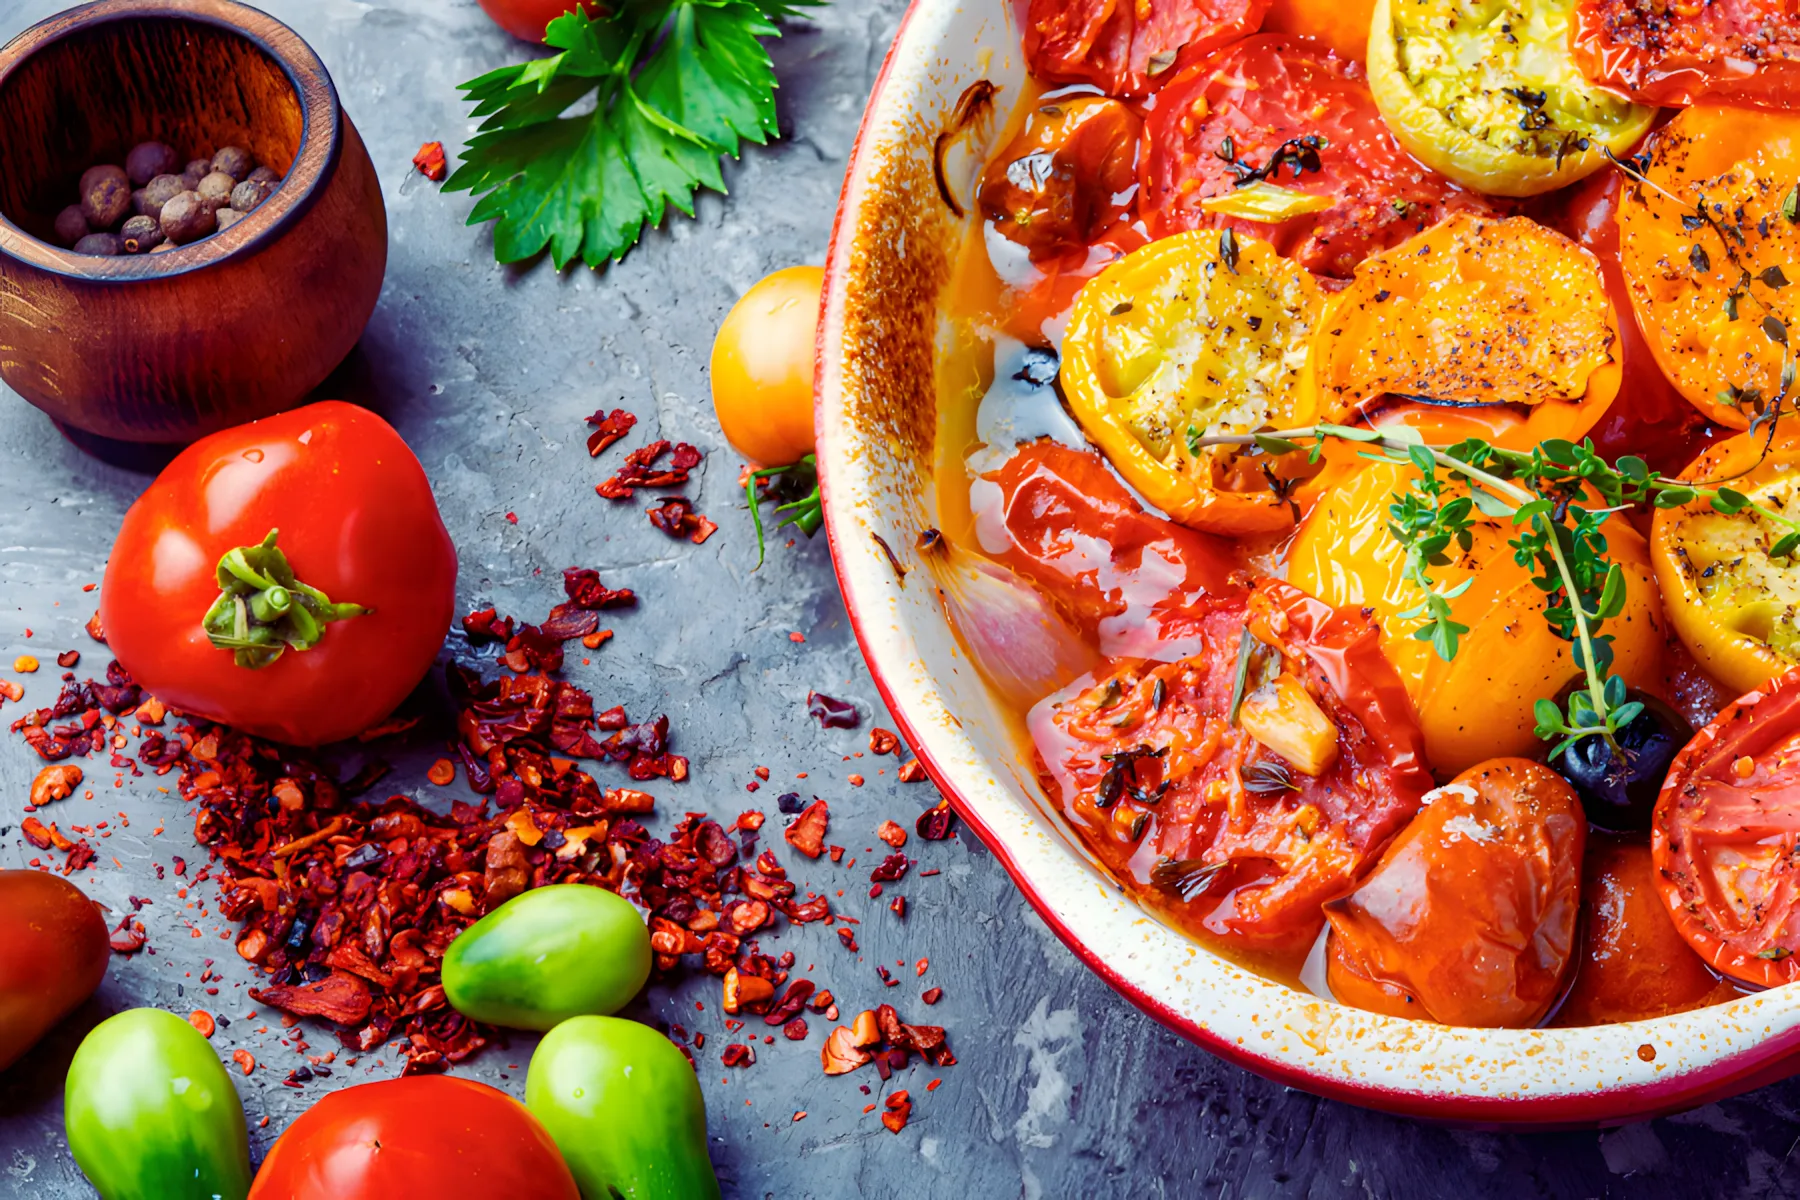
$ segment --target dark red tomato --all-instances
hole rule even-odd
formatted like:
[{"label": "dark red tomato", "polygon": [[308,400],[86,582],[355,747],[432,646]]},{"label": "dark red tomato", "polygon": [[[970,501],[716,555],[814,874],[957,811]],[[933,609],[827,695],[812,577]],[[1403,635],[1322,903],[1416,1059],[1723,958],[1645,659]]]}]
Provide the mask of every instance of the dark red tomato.
[{"label": "dark red tomato", "polygon": [[1644,843],[1601,836],[1589,840],[1583,872],[1581,947],[1574,984],[1552,1023],[1569,1028],[1654,1018],[1731,1000],[1741,993],[1712,973],[1676,930],[1657,890],[1651,852]]},{"label": "dark red tomato", "polygon": [[1607,169],[1556,195],[1544,206],[1543,219],[1597,257],[1612,302],[1619,339],[1614,352],[1623,367],[1619,397],[1590,432],[1600,453],[1610,461],[1628,453],[1643,458],[1656,470],[1675,475],[1690,462],[1707,441],[1707,422],[1662,373],[1641,333],[1619,259],[1619,236],[1616,218],[1623,176]]},{"label": "dark red tomato", "polygon": [[182,451],[128,511],[108,562],[99,610],[109,646],[140,685],[172,707],[284,743],[313,745],[355,736],[389,714],[423,677],[443,643],[455,606],[456,555],[419,462],[392,427],[365,409],[332,400],[213,434]]},{"label": "dark red tomato", "polygon": [[1571,45],[1577,65],[1585,76],[1647,104],[1685,106],[1704,96],[1778,109],[1800,108],[1800,19],[1791,0],[1703,0],[1678,4],[1662,0],[1578,0],[1571,30]]},{"label": "dark red tomato", "polygon": [[1700,956],[1722,973],[1757,986],[1774,986],[1800,979],[1800,910],[1795,904],[1800,877],[1800,668],[1731,703],[1680,752],[1671,766],[1653,815],[1651,845],[1659,890],[1679,932]]},{"label": "dark red tomato", "polygon": [[1178,53],[1201,54],[1255,32],[1261,22],[1270,0],[1029,0],[1025,20],[1024,51],[1033,76],[1056,83],[1090,83],[1115,96],[1144,95],[1171,78]]},{"label": "dark red tomato", "polygon": [[989,163],[981,182],[978,198],[984,215],[1001,235],[1029,249],[1034,262],[1081,250],[1130,218],[1135,191],[1140,120],[1119,101],[1088,96],[1064,98],[1039,106],[1028,115],[1022,132]]},{"label": "dark red tomato", "polygon": [[[1134,881],[1196,930],[1240,950],[1297,958],[1315,940],[1323,920],[1320,904],[1349,890],[1388,840],[1412,817],[1432,782],[1423,761],[1422,742],[1404,687],[1379,648],[1379,630],[1357,610],[1335,610],[1280,581],[1262,580],[1251,592],[1212,596],[1194,605],[1184,633],[1195,648],[1174,663],[1121,658],[1099,682],[1049,699],[1033,710],[1028,721],[1053,794],[1089,845],[1116,874]],[[1270,747],[1246,714],[1259,695],[1285,686],[1304,689],[1301,705],[1325,722],[1328,754],[1307,766]],[[1231,712],[1240,643],[1247,627],[1252,635],[1251,693],[1234,723]]]},{"label": "dark red tomato", "polygon": [[[1360,64],[1339,59],[1308,39],[1273,34],[1251,37],[1185,68],[1157,97],[1146,124],[1140,209],[1154,237],[1191,229],[1231,227],[1240,234],[1265,240],[1314,272],[1347,279],[1358,262],[1433,225],[1451,210],[1491,211],[1488,201],[1456,186],[1410,157],[1386,129],[1365,82]],[[1232,193],[1247,170],[1264,169],[1285,144],[1284,161],[1267,179],[1283,188],[1334,199],[1333,207],[1273,224],[1226,217],[1206,210],[1203,201]],[[1313,149],[1295,140],[1320,137],[1324,143]]]},{"label": "dark red tomato", "polygon": [[515,37],[535,43],[542,43],[549,23],[579,5],[590,17],[597,17],[607,11],[606,6],[595,0],[479,0],[481,8],[493,21]]},{"label": "dark red tomato", "polygon": [[98,907],[74,885],[58,877],[33,870],[0,870],[0,1072],[14,1063],[47,1032],[94,993],[102,981],[111,956],[107,926]]},{"label": "dark red tomato", "polygon": [[1355,891],[1324,906],[1332,928],[1328,949],[1327,982],[1338,1001],[1371,1011],[1458,1026],[1528,1028],[1541,1022],[1563,992],[1575,944],[1586,822],[1578,799],[1563,779],[1543,765],[1523,759],[1499,758],[1474,766],[1437,791]]},{"label": "dark red tomato", "polygon": [[391,1200],[398,1197],[441,1197],[445,1200],[580,1200],[576,1183],[550,1136],[522,1104],[489,1085],[447,1076],[415,1076],[360,1085],[322,1096],[282,1134],[259,1169],[249,1200]]},{"label": "dark red tomato", "polygon": [[1036,584],[1089,637],[1097,640],[1104,654],[1152,653],[1165,624],[1181,622],[1187,606],[1205,595],[1235,590],[1228,581],[1236,566],[1227,543],[1145,512],[1099,457],[1045,440],[1022,448],[1000,469],[978,482],[983,549]]}]

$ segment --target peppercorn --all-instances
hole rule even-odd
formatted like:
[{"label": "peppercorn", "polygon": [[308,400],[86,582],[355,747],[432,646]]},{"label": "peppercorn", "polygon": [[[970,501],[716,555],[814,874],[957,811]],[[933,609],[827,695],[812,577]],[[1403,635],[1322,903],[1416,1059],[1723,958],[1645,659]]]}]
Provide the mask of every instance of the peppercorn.
[{"label": "peppercorn", "polygon": [[195,190],[202,179],[212,171],[211,161],[208,157],[190,161],[185,166],[182,172],[184,190]]},{"label": "peppercorn", "polygon": [[163,231],[176,244],[187,244],[209,235],[217,229],[216,214],[218,206],[208,207],[194,191],[184,191],[165,203],[161,216]]},{"label": "peppercorn", "polygon": [[247,150],[234,146],[226,146],[218,151],[211,160],[211,170],[225,174],[231,178],[234,183],[245,179],[257,165]]},{"label": "peppercorn", "polygon": [[88,234],[75,243],[73,249],[75,253],[98,256],[117,256],[121,249],[120,239],[114,234],[102,232]]},{"label": "peppercorn", "polygon": [[140,211],[145,215],[159,216],[163,205],[175,196],[186,190],[192,190],[184,183],[184,176],[170,173],[156,176],[143,188],[144,206]]},{"label": "peppercorn", "polygon": [[118,166],[109,164],[92,167],[82,174],[80,182],[80,208],[92,229],[109,229],[119,224],[131,209],[131,187],[125,171]]},{"label": "peppercorn", "polygon": [[72,246],[90,233],[91,229],[79,205],[71,205],[61,211],[55,221],[55,234],[65,246]]},{"label": "peppercorn", "polygon": [[145,253],[164,239],[158,218],[139,214],[127,220],[122,227],[119,235],[123,252],[130,254]]},{"label": "peppercorn", "polygon": [[230,196],[230,207],[242,213],[248,213],[262,203],[273,191],[273,185],[259,180],[247,179],[235,185]]},{"label": "peppercorn", "polygon": [[134,146],[127,155],[125,169],[132,183],[141,187],[157,176],[174,172],[180,167],[180,161],[174,149],[160,142],[146,141]]},{"label": "peppercorn", "polygon": [[223,232],[243,218],[246,214],[231,207],[222,207],[214,214],[218,232]]}]

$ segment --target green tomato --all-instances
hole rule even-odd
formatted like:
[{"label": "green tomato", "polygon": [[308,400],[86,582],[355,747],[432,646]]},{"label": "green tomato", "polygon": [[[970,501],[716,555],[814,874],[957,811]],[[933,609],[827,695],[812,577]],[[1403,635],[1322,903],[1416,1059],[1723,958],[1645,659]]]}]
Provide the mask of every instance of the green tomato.
[{"label": "green tomato", "polygon": [[518,1029],[548,1030],[574,1016],[613,1013],[630,1001],[646,983],[653,958],[645,921],[628,901],[600,887],[567,883],[530,890],[506,902],[462,933],[451,945],[442,964],[442,985],[450,1005],[473,1020]]},{"label": "green tomato", "polygon": [[583,1015],[560,1024],[545,1036],[531,1059],[526,1085],[526,1105],[554,1139],[586,1200],[717,1200],[721,1193],[708,1156],[704,1100],[693,1068],[682,1052],[658,1031],[627,1019]]},{"label": "green tomato", "polygon": [[246,1124],[240,1100],[226,1071],[205,1038],[182,1018],[157,1009],[134,1009],[107,1019],[87,1035],[70,1064],[65,1090],[65,1125],[71,1154],[104,1200],[245,1200],[251,1183]]}]

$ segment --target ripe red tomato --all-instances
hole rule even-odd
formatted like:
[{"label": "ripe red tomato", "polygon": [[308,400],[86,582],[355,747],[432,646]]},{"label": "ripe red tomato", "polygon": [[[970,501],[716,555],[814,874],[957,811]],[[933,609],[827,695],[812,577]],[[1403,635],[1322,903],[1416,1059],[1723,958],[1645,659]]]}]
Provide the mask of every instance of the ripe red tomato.
[{"label": "ripe red tomato", "polygon": [[607,9],[597,0],[479,0],[480,6],[489,17],[513,36],[533,43],[543,43],[546,28],[551,21],[579,6],[592,17],[600,16]]},{"label": "ripe red tomato", "polygon": [[1025,53],[1033,75],[1052,82],[1090,82],[1111,95],[1143,95],[1172,78],[1176,55],[1184,50],[1197,55],[1256,31],[1270,0],[1029,0],[1024,39]]},{"label": "ripe red tomato", "polygon": [[1021,133],[991,160],[982,177],[978,196],[982,211],[1001,235],[1028,248],[1034,264],[1076,251],[1085,260],[1088,245],[1130,220],[1141,122],[1122,102],[1099,97],[1077,96],[1042,104],[1028,113]]},{"label": "ripe red tomato", "polygon": [[[141,686],[172,707],[284,743],[314,745],[357,735],[390,713],[423,677],[441,647],[455,606],[456,556],[421,465],[393,428],[372,412],[332,400],[213,434],[182,451],[128,511],[108,562],[99,610],[109,646]],[[241,582],[243,608],[221,588],[222,558],[249,547],[236,566],[261,582]],[[319,623],[328,612],[304,588],[324,594],[333,606],[361,606],[365,612]],[[262,543],[273,532],[292,577],[283,582]],[[221,649],[214,636],[257,644],[243,650]]]},{"label": "ripe red tomato", "polygon": [[441,1197],[445,1200],[580,1200],[576,1183],[551,1137],[523,1105],[489,1085],[447,1076],[415,1076],[354,1086],[322,1097],[282,1134],[259,1169],[249,1200],[392,1200],[399,1197]]},{"label": "ripe red tomato", "polygon": [[[1154,237],[1191,229],[1232,227],[1240,235],[1265,240],[1315,273],[1347,278],[1361,259],[1425,230],[1453,210],[1489,211],[1489,203],[1418,163],[1399,146],[1385,125],[1367,87],[1360,64],[1339,59],[1308,39],[1269,34],[1248,38],[1186,68],[1164,88],[1146,122],[1140,210]],[[1236,192],[1244,168],[1261,169],[1286,144],[1286,162],[1267,177],[1270,184],[1336,201],[1332,207],[1269,224],[1209,212],[1202,202]],[[1294,140],[1317,135],[1323,144],[1311,148]]]},{"label": "ripe red tomato", "polygon": [[1660,893],[1683,938],[1715,969],[1749,984],[1772,987],[1800,979],[1800,913],[1795,904],[1796,883],[1800,881],[1800,670],[1796,669],[1731,703],[1677,755],[1665,779],[1652,819],[1651,844]]},{"label": "ripe red tomato", "polygon": [[1685,106],[1704,96],[1782,110],[1800,107],[1794,84],[1800,81],[1800,30],[1792,4],[1779,0],[1708,0],[1698,3],[1668,3],[1664,0],[1579,0],[1569,39],[1576,63],[1584,76],[1648,104]]},{"label": "ripe red tomato", "polygon": [[46,1033],[97,990],[111,958],[107,927],[98,907],[73,885],[59,877],[33,870],[0,870],[0,1072],[13,1064]]},{"label": "ripe red tomato", "polygon": [[1530,1027],[1542,1020],[1562,993],[1575,942],[1586,820],[1572,788],[1550,769],[1525,759],[1499,758],[1472,767],[1436,793],[1353,893],[1324,905],[1332,928],[1328,949],[1327,981],[1337,1000],[1370,1011],[1464,1027]]}]

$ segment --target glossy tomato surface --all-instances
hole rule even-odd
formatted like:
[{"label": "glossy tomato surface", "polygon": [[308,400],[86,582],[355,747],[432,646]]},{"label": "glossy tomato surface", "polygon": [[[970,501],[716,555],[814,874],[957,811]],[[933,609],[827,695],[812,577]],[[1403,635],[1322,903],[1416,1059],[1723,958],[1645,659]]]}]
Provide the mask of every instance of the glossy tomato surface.
[{"label": "glossy tomato surface", "polygon": [[1114,95],[1142,95],[1167,82],[1181,53],[1198,54],[1256,31],[1270,0],[1095,0],[1030,0],[1026,14],[1025,53],[1034,76],[1054,82],[1093,84]]},{"label": "glossy tomato surface", "polygon": [[1800,913],[1794,905],[1800,880],[1800,668],[1731,703],[1682,750],[1671,767],[1653,815],[1651,846],[1662,898],[1683,938],[1714,968],[1745,983],[1770,987],[1800,979]]},{"label": "glossy tomato surface", "polygon": [[0,1072],[11,1065],[54,1026],[95,992],[102,980],[111,957],[107,927],[98,907],[72,884],[56,876],[33,870],[0,870]]},{"label": "glossy tomato surface", "polygon": [[1546,767],[1526,759],[1500,758],[1473,767],[1436,792],[1353,893],[1324,905],[1331,923],[1327,980],[1338,1000],[1370,1011],[1451,1025],[1485,1027],[1530,1027],[1543,1020],[1562,993],[1575,946],[1586,823],[1578,800],[1566,783]]},{"label": "glossy tomato surface", "polygon": [[812,451],[814,438],[813,411],[814,350],[823,277],[821,267],[795,266],[773,272],[751,287],[731,309],[716,335],[710,361],[711,392],[721,429],[734,448],[759,465],[783,466],[795,463]]},{"label": "glossy tomato surface", "polygon": [[579,6],[591,16],[598,17],[605,11],[605,6],[594,0],[479,0],[481,8],[493,21],[515,37],[535,43],[542,43],[548,23]]},{"label": "glossy tomato surface", "polygon": [[[109,645],[137,682],[167,705],[283,743],[313,745],[355,736],[389,714],[422,679],[443,643],[455,606],[456,556],[422,467],[397,432],[377,415],[350,404],[330,400],[208,436],[181,452],[128,511],[108,562],[99,609]],[[272,531],[296,578],[338,603],[362,605],[366,614],[330,622],[310,650],[287,650],[260,669],[238,665],[233,652],[213,644],[201,623],[221,594],[217,567],[228,551],[261,543]]]},{"label": "glossy tomato surface", "polygon": [[[1241,236],[1263,238],[1316,273],[1345,278],[1364,257],[1428,229],[1449,211],[1489,211],[1488,201],[1453,184],[1407,155],[1383,123],[1358,64],[1335,57],[1321,45],[1300,37],[1258,34],[1184,68],[1162,91],[1146,124],[1140,211],[1156,237],[1188,229],[1231,227]],[[1208,212],[1206,200],[1230,196],[1249,171],[1266,172],[1267,183],[1333,201],[1329,208],[1270,224]],[[1302,138],[1323,139],[1316,147],[1298,142]],[[1278,151],[1283,161],[1269,170]]]},{"label": "glossy tomato surface", "polygon": [[1088,244],[1113,231],[1131,215],[1141,123],[1136,114],[1117,100],[1077,95],[1040,104],[1028,113],[1019,135],[993,159],[983,174],[978,195],[983,214],[1001,235],[1027,248],[1034,262],[1077,251],[1084,257]]},{"label": "glossy tomato surface", "polygon": [[1684,106],[1703,96],[1773,108],[1800,108],[1800,19],[1793,5],[1782,0],[1713,0],[1703,3],[1667,3],[1662,0],[1579,0],[1569,38],[1578,66],[1586,77],[1649,104]]},{"label": "glossy tomato surface", "polygon": [[323,1096],[282,1134],[262,1165],[250,1194],[252,1200],[396,1200],[401,1197],[442,1197],[446,1200],[580,1200],[575,1181],[550,1136],[522,1104],[489,1085],[447,1076],[415,1076],[355,1086]]}]

